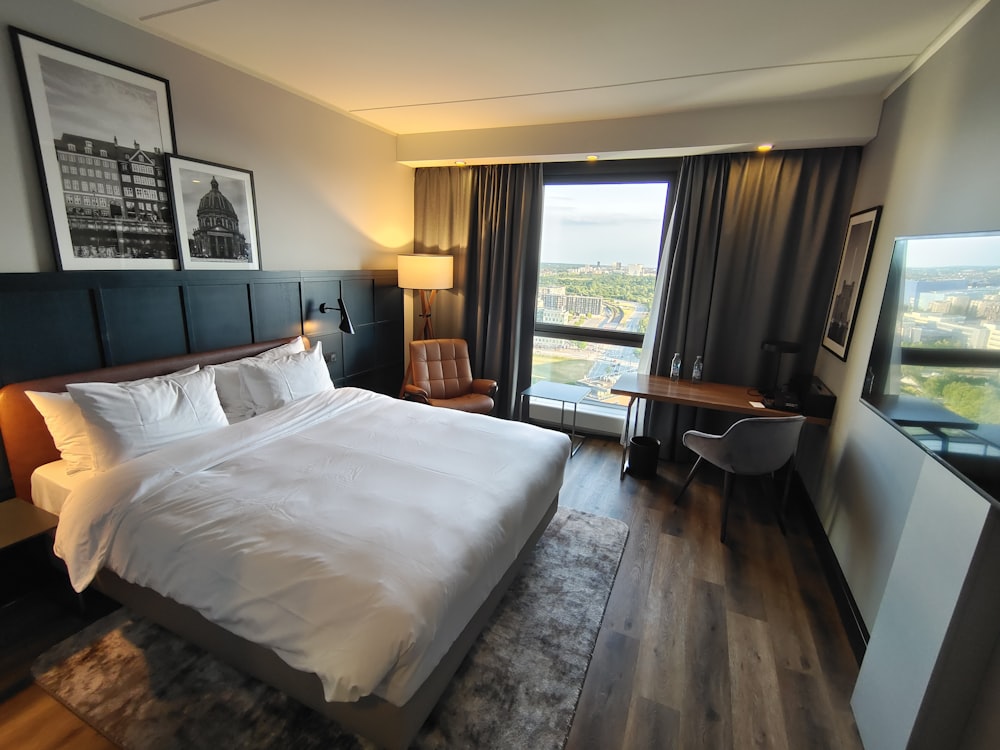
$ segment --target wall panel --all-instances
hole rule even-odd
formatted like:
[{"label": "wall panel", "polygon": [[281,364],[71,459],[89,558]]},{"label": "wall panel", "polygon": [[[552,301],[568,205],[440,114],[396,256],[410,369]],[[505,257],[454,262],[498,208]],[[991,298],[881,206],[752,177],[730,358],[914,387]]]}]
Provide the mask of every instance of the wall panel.
[{"label": "wall panel", "polygon": [[341,290],[342,297],[350,312],[352,320],[355,326],[373,323],[376,319],[375,314],[374,281],[370,279],[361,279],[357,280],[344,280]]},{"label": "wall panel", "polygon": [[249,293],[246,283],[241,284],[192,286],[187,289],[186,294],[191,333],[191,347],[195,352],[234,346],[253,340],[253,331]]},{"label": "wall panel", "polygon": [[15,285],[0,294],[0,384],[102,366],[104,362],[104,354],[97,319],[97,309],[90,289],[32,289]]},{"label": "wall panel", "polygon": [[251,297],[254,325],[254,337],[258,340],[269,340],[298,335],[301,330],[302,321],[300,296],[302,286],[297,282],[256,282],[251,284]]},{"label": "wall panel", "polygon": [[183,300],[180,287],[174,286],[149,287],[138,287],[104,289],[99,292],[109,350],[108,365],[118,365],[181,354],[188,351]]},{"label": "wall panel", "polygon": [[[291,272],[241,271],[128,271],[0,274],[0,384],[248,343],[305,334],[322,343],[330,372],[336,386],[352,385],[396,396],[403,376],[403,306],[394,271],[313,271]],[[339,329],[339,312],[320,314],[317,309],[322,301],[334,306],[341,295],[346,300],[357,334],[345,335]],[[0,499],[13,494],[5,457],[0,454]]]}]

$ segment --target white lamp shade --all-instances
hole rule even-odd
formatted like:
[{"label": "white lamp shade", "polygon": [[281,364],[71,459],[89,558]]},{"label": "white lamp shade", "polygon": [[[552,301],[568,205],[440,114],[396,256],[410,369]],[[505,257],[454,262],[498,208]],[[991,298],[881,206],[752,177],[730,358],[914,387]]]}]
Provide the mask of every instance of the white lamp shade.
[{"label": "white lamp shade", "polygon": [[398,256],[398,287],[405,289],[429,290],[442,289],[449,289],[453,287],[453,259],[452,255],[436,254],[413,254]]}]

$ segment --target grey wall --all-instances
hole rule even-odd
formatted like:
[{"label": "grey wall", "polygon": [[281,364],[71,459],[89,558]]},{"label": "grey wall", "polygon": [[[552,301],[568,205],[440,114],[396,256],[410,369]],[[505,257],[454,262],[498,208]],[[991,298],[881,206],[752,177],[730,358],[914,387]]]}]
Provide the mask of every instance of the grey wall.
[{"label": "grey wall", "polygon": [[[812,448],[807,483],[869,629],[873,627],[921,466],[930,458],[859,402],[894,241],[896,236],[1000,229],[996,195],[1000,194],[1000,149],[997,145],[1000,108],[996,71],[1000,69],[1000,48],[995,44],[1000,30],[1000,4],[991,3],[886,100],[878,137],[866,147],[854,201],[854,211],[883,204],[883,213],[847,363],[821,349],[816,372],[838,395],[836,416],[826,441]],[[956,478],[949,492],[955,497],[973,492]]]},{"label": "grey wall", "polygon": [[[1000,193],[1000,90],[995,71],[1000,70],[1000,3],[989,4],[886,100],[878,135],[866,148],[853,205],[855,211],[882,204],[884,209],[848,361],[844,362],[821,350],[816,373],[839,395],[833,423],[827,435],[812,437],[803,456],[804,478],[872,637],[852,703],[867,748],[924,747],[928,738],[949,738],[948,746],[956,747],[970,702],[988,700],[995,709],[998,696],[983,695],[984,674],[996,630],[983,634],[980,619],[986,615],[995,625],[992,603],[973,601],[977,591],[998,590],[1000,571],[981,572],[980,560],[997,543],[996,535],[983,533],[994,511],[984,499],[859,402],[894,240],[898,236],[1000,229],[997,197]],[[961,651],[973,643],[982,650],[971,659]],[[952,664],[977,665],[958,676]],[[976,586],[970,585],[970,571],[977,571]],[[991,585],[983,585],[982,574],[991,577]]]},{"label": "grey wall", "polygon": [[[0,0],[0,22],[168,79],[172,98],[177,153],[187,156],[250,169],[254,172],[262,262],[264,270],[354,269],[395,269],[395,255],[412,250],[412,169],[396,163],[396,138],[352,119],[67,0]],[[12,47],[5,30],[0,43],[0,192],[0,226],[4,227],[0,255],[0,272],[30,272],[55,270],[55,265],[38,174]],[[332,76],[350,72],[331,71]]]}]

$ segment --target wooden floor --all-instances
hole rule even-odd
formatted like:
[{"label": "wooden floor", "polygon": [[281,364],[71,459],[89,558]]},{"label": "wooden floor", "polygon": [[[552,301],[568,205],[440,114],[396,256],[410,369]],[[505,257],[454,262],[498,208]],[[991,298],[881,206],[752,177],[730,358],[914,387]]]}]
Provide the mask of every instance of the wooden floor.
[{"label": "wooden floor", "polygon": [[721,473],[703,469],[677,505],[673,502],[690,466],[661,463],[655,480],[619,479],[620,451],[618,444],[590,438],[570,464],[561,503],[588,512],[622,519],[630,525],[630,534],[577,710],[566,750],[632,748],[791,749],[862,748],[849,704],[858,666],[804,523],[792,505],[783,536],[773,514],[769,487],[750,478],[737,481],[730,510],[727,545],[719,541],[721,518]]},{"label": "wooden floor", "polygon": [[[656,480],[619,479],[620,448],[613,442],[590,437],[569,464],[560,504],[627,521],[630,534],[577,710],[567,749],[676,748],[681,750],[766,748],[785,749],[862,748],[848,703],[858,668],[814,549],[793,507],[788,517],[788,536],[782,536],[770,510],[769,495],[755,482],[738,483],[730,517],[728,545],[719,542],[721,477],[707,469],[676,506],[673,499],[689,467],[661,463]],[[33,684],[0,704],[0,746],[27,750],[111,748],[110,744]]]}]

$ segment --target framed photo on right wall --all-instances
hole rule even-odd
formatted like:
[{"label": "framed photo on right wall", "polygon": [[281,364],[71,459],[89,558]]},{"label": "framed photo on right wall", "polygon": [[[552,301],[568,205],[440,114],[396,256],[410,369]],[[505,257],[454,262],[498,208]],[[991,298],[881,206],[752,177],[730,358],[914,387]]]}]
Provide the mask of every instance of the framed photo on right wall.
[{"label": "framed photo on right wall", "polygon": [[824,331],[822,345],[841,359],[846,360],[857,312],[858,305],[863,289],[882,207],[878,206],[851,215],[836,281]]}]

